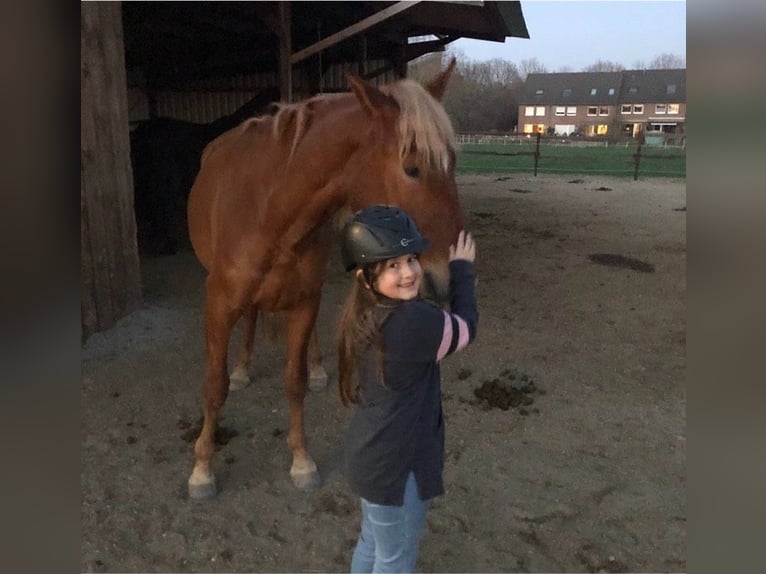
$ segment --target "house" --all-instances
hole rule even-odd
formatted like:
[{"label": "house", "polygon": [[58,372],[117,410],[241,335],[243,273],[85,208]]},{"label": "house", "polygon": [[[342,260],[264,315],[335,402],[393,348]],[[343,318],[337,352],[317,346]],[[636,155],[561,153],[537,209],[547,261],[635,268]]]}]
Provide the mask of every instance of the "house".
[{"label": "house", "polygon": [[579,133],[588,136],[601,136],[614,135],[618,132],[630,137],[636,137],[641,133],[657,132],[683,134],[685,127],[686,89],[686,69],[665,70],[628,70],[616,72],[596,72],[528,74],[519,107],[518,125],[523,133],[550,133],[560,135]]}]

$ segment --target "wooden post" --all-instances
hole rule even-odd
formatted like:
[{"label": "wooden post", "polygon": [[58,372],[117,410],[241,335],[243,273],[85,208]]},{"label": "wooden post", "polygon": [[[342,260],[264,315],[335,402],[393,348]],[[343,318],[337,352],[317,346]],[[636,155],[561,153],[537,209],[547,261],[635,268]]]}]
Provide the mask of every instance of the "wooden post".
[{"label": "wooden post", "polygon": [[112,326],[117,320],[141,306],[141,283],[136,234],[130,149],[127,91],[120,2],[86,2],[81,5],[81,325],[83,338]]},{"label": "wooden post", "polygon": [[540,155],[540,141],[541,135],[540,131],[537,131],[536,138],[536,146],[534,156],[534,175],[536,178],[538,171],[538,163]]},{"label": "wooden post", "polygon": [[639,170],[641,157],[642,145],[644,140],[644,136],[643,131],[639,136],[637,144],[636,152],[634,155],[634,181],[636,181],[638,177]]}]

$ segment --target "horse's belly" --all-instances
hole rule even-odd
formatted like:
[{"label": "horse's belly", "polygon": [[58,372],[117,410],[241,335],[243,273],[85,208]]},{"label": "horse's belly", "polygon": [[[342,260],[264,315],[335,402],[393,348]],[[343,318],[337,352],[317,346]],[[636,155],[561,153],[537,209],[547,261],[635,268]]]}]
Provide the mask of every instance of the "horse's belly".
[{"label": "horse's belly", "polygon": [[324,277],[308,277],[302,274],[298,268],[288,271],[273,271],[268,274],[255,292],[253,304],[266,311],[281,311],[293,308],[304,302],[317,298],[321,295],[321,288]]}]

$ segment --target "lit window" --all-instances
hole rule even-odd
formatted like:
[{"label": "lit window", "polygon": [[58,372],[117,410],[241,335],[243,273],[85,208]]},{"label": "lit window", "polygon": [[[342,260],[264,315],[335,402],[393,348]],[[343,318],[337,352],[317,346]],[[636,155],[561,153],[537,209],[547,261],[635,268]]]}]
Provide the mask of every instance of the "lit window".
[{"label": "lit window", "polygon": [[624,114],[630,114],[632,111],[632,106],[629,104],[623,104],[621,107],[621,113]]},{"label": "lit window", "polygon": [[615,88],[609,88],[608,93],[611,97],[612,96],[615,94]]},{"label": "lit window", "polygon": [[609,107],[607,106],[600,106],[598,111],[598,115],[600,116],[604,116],[609,115]]},{"label": "lit window", "polygon": [[642,104],[634,104],[633,107],[633,114],[643,114],[644,112],[644,105]]},{"label": "lit window", "polygon": [[609,127],[605,124],[600,124],[597,126],[597,130],[596,130],[598,135],[603,135],[607,134],[608,128]]},{"label": "lit window", "polygon": [[667,108],[666,104],[656,104],[655,111],[656,114],[665,114],[667,110]]},{"label": "lit window", "polygon": [[528,106],[526,107],[525,108],[525,116],[534,116],[534,106]]},{"label": "lit window", "polygon": [[524,124],[523,129],[523,133],[527,133],[528,134],[533,133],[534,129],[534,124]]},{"label": "lit window", "polygon": [[590,116],[596,116],[598,112],[598,108],[594,106],[587,108],[587,115]]},{"label": "lit window", "polygon": [[555,115],[558,116],[564,116],[565,114],[565,110],[566,110],[565,106],[556,106],[555,109]]},{"label": "lit window", "polygon": [[535,109],[535,115],[538,116],[545,116],[545,106],[537,106]]},{"label": "lit window", "polygon": [[595,96],[597,93],[597,89],[595,88],[591,88],[590,93],[591,96]]},{"label": "lit window", "polygon": [[674,84],[668,84],[666,87],[666,93],[667,95],[671,95],[676,93],[676,85]]},{"label": "lit window", "polygon": [[680,108],[679,104],[668,104],[667,109],[667,113],[670,114],[678,114]]},{"label": "lit window", "polygon": [[566,115],[569,116],[575,116],[577,112],[577,108],[574,106],[568,106],[566,109]]},{"label": "lit window", "polygon": [[638,93],[638,87],[634,86],[630,86],[628,92],[630,93],[628,94],[634,95]]},{"label": "lit window", "polygon": [[571,97],[572,93],[572,89],[570,88],[565,88],[562,93],[562,96],[565,97]]}]

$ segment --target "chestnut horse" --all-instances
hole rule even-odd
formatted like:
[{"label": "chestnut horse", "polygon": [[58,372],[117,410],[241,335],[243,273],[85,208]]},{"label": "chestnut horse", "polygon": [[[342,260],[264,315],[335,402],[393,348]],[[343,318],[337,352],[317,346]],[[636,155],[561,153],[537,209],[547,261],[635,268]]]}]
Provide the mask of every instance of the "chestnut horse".
[{"label": "chestnut horse", "polygon": [[454,177],[455,151],[453,129],[440,101],[455,65],[454,61],[425,86],[407,79],[377,88],[348,73],[351,93],[317,96],[299,103],[281,105],[276,115],[249,119],[215,139],[206,147],[188,203],[189,230],[194,251],[207,271],[205,312],[206,376],[203,388],[204,425],[194,447],[196,462],[188,483],[191,498],[210,498],[217,492],[211,465],[217,419],[228,395],[227,351],[232,328],[242,315],[247,319],[245,344],[234,372],[245,376],[252,344],[252,332],[258,312],[284,311],[286,354],[283,382],[289,405],[288,444],[294,454],[290,475],[298,489],[317,488],[321,482],[317,468],[307,449],[304,425],[304,401],[307,385],[307,359],[312,335],[333,240],[331,222],[372,204],[397,204],[410,213],[431,243],[421,260],[430,284],[437,293],[446,294],[449,279],[447,251],[464,225]]}]

